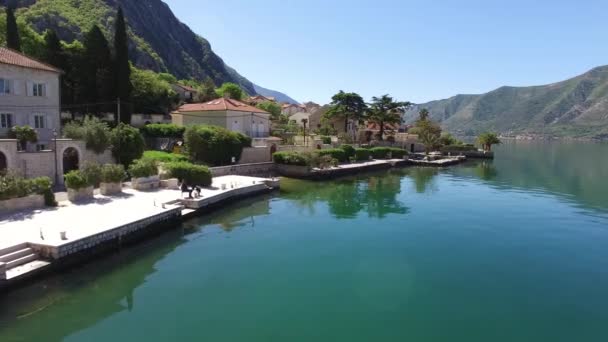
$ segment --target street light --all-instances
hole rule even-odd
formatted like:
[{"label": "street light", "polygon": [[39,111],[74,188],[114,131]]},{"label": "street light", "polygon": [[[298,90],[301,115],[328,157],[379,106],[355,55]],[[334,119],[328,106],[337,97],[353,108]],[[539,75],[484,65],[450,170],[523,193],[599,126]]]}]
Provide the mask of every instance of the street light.
[{"label": "street light", "polygon": [[54,145],[54,153],[55,173],[55,186],[57,187],[59,182],[58,181],[58,172],[57,149],[57,138],[58,134],[56,129],[53,129]]}]

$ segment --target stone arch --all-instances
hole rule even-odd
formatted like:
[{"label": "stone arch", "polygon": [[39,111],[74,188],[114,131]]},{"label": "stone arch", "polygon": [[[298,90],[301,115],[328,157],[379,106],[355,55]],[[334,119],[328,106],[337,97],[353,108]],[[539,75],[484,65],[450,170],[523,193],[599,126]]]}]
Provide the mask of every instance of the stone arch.
[{"label": "stone arch", "polygon": [[69,172],[74,170],[78,170],[80,167],[80,163],[83,156],[81,152],[75,147],[70,146],[65,148],[61,154],[62,158],[62,171],[64,175]]}]

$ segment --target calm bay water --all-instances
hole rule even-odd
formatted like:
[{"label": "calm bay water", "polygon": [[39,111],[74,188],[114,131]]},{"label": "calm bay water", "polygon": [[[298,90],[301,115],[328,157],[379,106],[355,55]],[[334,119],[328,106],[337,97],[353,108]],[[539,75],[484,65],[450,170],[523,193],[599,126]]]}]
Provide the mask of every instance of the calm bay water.
[{"label": "calm bay water", "polygon": [[413,168],[371,174],[320,183],[286,180],[280,193],[236,203],[212,215],[187,222],[180,229],[99,262],[95,262],[0,297],[0,341],[166,341],[171,340],[254,341],[607,341],[608,333],[608,144],[508,142],[498,148],[496,161],[474,162],[444,170]]}]

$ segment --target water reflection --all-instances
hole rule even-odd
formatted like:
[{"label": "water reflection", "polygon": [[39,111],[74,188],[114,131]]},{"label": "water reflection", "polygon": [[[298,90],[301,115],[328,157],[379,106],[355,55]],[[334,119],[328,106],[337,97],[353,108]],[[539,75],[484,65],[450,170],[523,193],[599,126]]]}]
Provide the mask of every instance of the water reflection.
[{"label": "water reflection", "polygon": [[293,201],[313,215],[316,209],[316,204],[325,203],[334,217],[341,219],[354,219],[361,213],[367,214],[368,217],[383,218],[390,214],[405,214],[409,213],[409,208],[399,201],[398,196],[401,191],[402,173],[384,172],[380,173],[368,174],[344,178],[331,182],[315,182],[290,179],[283,179],[281,187],[281,192],[283,196]]},{"label": "water reflection", "polygon": [[412,179],[417,193],[421,193],[433,192],[437,190],[437,186],[435,182],[435,178],[439,173],[439,169],[430,167],[416,167],[412,168],[406,169],[404,174],[408,176]]}]

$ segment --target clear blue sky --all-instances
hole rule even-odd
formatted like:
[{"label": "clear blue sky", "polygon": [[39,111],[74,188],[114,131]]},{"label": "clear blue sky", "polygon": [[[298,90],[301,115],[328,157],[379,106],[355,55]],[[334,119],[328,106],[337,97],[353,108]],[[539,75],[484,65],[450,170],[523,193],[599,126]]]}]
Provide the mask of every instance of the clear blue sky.
[{"label": "clear blue sky", "polygon": [[329,102],[332,95],[341,89],[360,93],[366,100],[373,96],[388,93],[400,100],[420,103],[464,93],[483,93],[503,85],[522,86],[552,83],[584,72],[596,66],[608,64],[608,1],[520,0],[503,1],[487,0],[436,1],[428,0],[261,0],[256,1],[234,0],[211,1],[191,0],[165,0],[180,20],[190,26],[192,30],[209,40],[215,52],[247,78],[261,86],[282,91],[300,101]]}]

